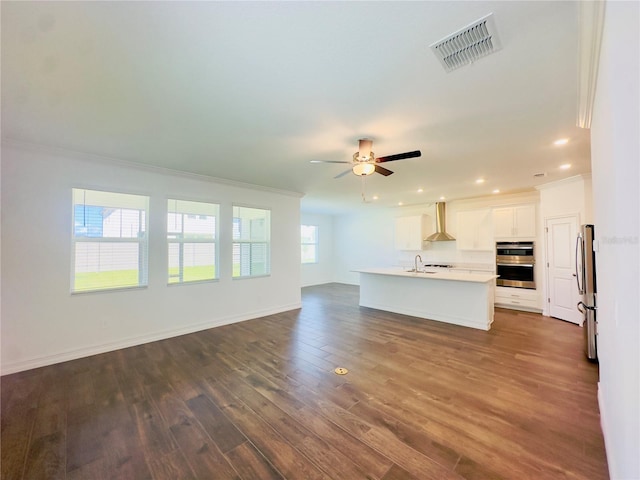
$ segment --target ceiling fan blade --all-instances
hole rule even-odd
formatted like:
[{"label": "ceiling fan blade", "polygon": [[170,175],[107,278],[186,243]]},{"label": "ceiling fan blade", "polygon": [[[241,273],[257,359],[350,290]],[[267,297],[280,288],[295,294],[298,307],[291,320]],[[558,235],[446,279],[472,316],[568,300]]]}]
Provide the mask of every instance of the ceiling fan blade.
[{"label": "ceiling fan blade", "polygon": [[382,167],[378,165],[375,165],[375,172],[376,172],[385,176],[389,176],[390,175],[394,173],[392,171]]},{"label": "ceiling fan blade", "polygon": [[346,175],[347,174],[352,172],[351,168],[335,176],[334,179],[340,178]]},{"label": "ceiling fan blade", "polygon": [[353,162],[347,161],[338,161],[320,160],[311,160],[310,163],[331,163],[348,164]]},{"label": "ceiling fan blade", "polygon": [[421,152],[418,150],[414,151],[382,157],[376,158],[375,162],[378,163],[405,159],[417,157],[421,157]]}]

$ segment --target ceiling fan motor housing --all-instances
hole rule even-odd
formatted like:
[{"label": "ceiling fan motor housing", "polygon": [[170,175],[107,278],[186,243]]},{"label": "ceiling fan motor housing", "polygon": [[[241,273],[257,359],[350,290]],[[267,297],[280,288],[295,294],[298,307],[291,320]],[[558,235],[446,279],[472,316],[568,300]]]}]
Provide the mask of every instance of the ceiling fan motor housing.
[{"label": "ceiling fan motor housing", "polygon": [[359,150],[354,157],[357,161],[364,162],[374,160],[374,155],[372,151],[372,139],[359,139]]}]

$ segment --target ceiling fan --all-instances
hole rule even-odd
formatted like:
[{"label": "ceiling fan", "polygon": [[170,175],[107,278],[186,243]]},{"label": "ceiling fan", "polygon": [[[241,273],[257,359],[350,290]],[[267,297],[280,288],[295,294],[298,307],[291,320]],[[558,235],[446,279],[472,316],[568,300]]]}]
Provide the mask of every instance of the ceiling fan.
[{"label": "ceiling fan", "polygon": [[333,163],[352,164],[352,168],[341,173],[333,178],[339,178],[351,172],[358,176],[365,176],[373,174],[375,172],[385,176],[391,175],[393,172],[379,165],[381,163],[418,157],[422,156],[419,150],[376,158],[371,150],[373,141],[370,139],[359,139],[359,151],[354,153],[352,161],[311,160],[310,163]]}]

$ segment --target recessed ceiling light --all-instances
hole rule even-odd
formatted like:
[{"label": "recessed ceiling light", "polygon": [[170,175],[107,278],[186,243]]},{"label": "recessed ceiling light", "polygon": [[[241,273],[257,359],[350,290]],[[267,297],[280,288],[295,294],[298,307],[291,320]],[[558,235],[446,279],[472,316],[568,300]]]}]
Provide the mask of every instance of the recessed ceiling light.
[{"label": "recessed ceiling light", "polygon": [[417,193],[422,193],[423,191],[422,187],[421,189],[420,187],[417,191]]},{"label": "recessed ceiling light", "polygon": [[567,138],[561,138],[563,139],[559,139],[553,142],[555,144],[553,145],[559,146],[566,145],[569,141],[569,139]]},{"label": "recessed ceiling light", "polygon": [[403,202],[398,202],[398,206],[402,206],[403,204]]},{"label": "recessed ceiling light", "polygon": [[563,170],[566,170],[570,168],[571,166],[571,164],[561,164],[559,168]]},{"label": "recessed ceiling light", "polygon": [[372,200],[377,200],[380,198],[376,195],[375,194],[372,198],[374,199]]},{"label": "recessed ceiling light", "polygon": [[494,189],[492,193],[496,194],[500,193],[500,190],[498,189]]},{"label": "recessed ceiling light", "polygon": [[438,199],[442,200],[445,200],[445,196],[442,196]]},{"label": "recessed ceiling light", "polygon": [[483,178],[479,178],[475,180],[476,185],[477,184],[481,184],[485,182],[485,179]]}]

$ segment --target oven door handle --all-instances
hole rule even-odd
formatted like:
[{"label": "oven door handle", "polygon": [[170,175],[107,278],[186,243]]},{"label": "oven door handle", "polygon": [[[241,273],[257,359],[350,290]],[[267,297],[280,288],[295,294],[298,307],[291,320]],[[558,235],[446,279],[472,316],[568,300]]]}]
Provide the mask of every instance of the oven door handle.
[{"label": "oven door handle", "polygon": [[531,264],[513,263],[498,263],[495,265],[500,266],[515,266],[528,267],[532,267],[535,265]]}]

